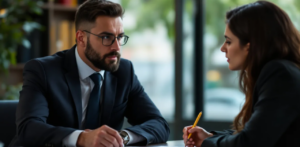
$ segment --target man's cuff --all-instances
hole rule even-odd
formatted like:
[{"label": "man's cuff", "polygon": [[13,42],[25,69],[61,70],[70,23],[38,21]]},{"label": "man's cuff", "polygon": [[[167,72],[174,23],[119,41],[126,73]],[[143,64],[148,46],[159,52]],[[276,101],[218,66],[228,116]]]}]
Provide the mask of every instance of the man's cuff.
[{"label": "man's cuff", "polygon": [[84,130],[77,130],[73,132],[69,135],[63,139],[63,146],[68,147],[75,147],[79,136],[83,131]]},{"label": "man's cuff", "polygon": [[139,135],[128,130],[122,130],[124,131],[128,134],[129,138],[129,142],[126,144],[128,145],[136,143],[141,142],[145,140],[145,138]]}]

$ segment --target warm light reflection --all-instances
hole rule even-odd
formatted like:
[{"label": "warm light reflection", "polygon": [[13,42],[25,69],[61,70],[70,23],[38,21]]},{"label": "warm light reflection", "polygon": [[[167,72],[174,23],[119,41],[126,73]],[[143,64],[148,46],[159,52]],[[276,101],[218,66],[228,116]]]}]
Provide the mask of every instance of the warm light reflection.
[{"label": "warm light reflection", "polygon": [[4,15],[6,13],[6,9],[0,9],[0,16]]},{"label": "warm light reflection", "polygon": [[212,70],[208,71],[206,76],[208,81],[216,82],[220,80],[221,79],[221,75],[219,71],[215,70]]}]

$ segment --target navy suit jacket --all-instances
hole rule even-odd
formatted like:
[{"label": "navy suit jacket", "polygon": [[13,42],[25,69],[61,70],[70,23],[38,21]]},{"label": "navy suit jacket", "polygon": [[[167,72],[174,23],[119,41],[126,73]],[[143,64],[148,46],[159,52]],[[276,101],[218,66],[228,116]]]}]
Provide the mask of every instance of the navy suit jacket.
[{"label": "navy suit jacket", "polygon": [[[34,59],[26,63],[23,74],[24,81],[16,114],[17,133],[11,144],[14,146],[61,146],[63,139],[74,131],[80,128],[82,117],[82,102],[80,84],[78,70],[75,55],[75,46],[69,50],[59,52],[51,56]],[[145,92],[134,72],[134,70],[131,62],[125,59],[121,59],[119,69],[114,72],[106,71],[104,76],[103,89],[103,94],[101,108],[102,110],[99,127],[105,124],[117,130],[121,129],[125,115],[132,127],[126,129],[144,137],[146,139],[143,144],[166,142],[169,135],[169,128],[167,123],[151,100]]]},{"label": "navy suit jacket", "polygon": [[263,68],[256,83],[253,95],[253,104],[252,115],[249,121],[245,125],[242,131],[234,135],[232,130],[224,131],[214,131],[214,136],[204,140],[201,147],[300,147],[300,137],[299,133],[300,131],[300,69],[292,62],[285,60],[273,60],[266,64]]}]

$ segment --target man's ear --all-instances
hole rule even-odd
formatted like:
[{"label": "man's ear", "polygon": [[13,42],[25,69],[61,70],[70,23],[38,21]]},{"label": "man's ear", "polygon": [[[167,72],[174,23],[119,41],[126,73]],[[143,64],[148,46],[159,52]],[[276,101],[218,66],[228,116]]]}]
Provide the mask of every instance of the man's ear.
[{"label": "man's ear", "polygon": [[79,30],[77,30],[76,34],[77,46],[80,46],[85,47],[86,46],[85,33],[83,31]]}]

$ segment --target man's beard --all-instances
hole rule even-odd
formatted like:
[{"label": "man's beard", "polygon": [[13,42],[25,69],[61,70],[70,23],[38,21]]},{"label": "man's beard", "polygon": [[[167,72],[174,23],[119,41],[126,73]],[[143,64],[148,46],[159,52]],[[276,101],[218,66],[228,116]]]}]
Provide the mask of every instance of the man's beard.
[{"label": "man's beard", "polygon": [[[120,60],[120,53],[115,51],[109,53],[104,55],[102,59],[101,54],[98,54],[91,46],[89,40],[89,36],[87,39],[87,47],[85,51],[85,55],[88,60],[96,67],[102,70],[110,71],[113,72],[117,70],[119,66]],[[118,62],[114,63],[116,61],[111,61],[108,63],[105,62],[105,59],[110,56],[112,56],[113,55],[117,57],[117,61]]]}]

